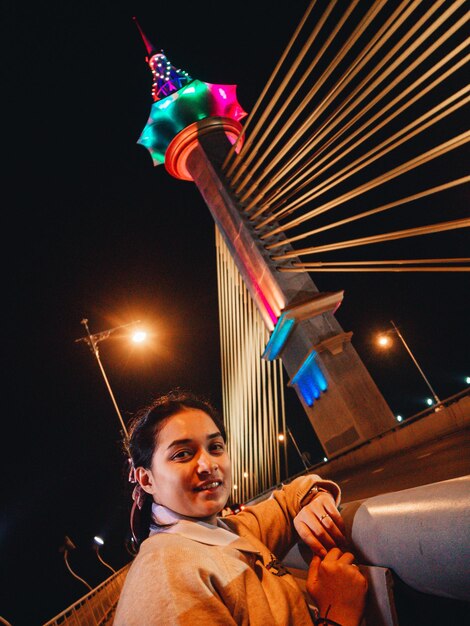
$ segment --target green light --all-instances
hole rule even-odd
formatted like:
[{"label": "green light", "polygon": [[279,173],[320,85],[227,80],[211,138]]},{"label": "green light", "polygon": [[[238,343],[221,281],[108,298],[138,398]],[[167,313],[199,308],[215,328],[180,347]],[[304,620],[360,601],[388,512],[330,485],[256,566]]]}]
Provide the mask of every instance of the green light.
[{"label": "green light", "polygon": [[[193,80],[186,86],[162,99],[156,101],[152,106],[150,116],[138,142],[150,151],[155,166],[164,163],[166,150],[173,139],[183,130],[195,122],[211,117],[227,117],[237,121],[246,115],[236,99],[235,86],[227,85],[214,85],[197,80]],[[226,97],[222,96],[220,91],[221,87]]]}]

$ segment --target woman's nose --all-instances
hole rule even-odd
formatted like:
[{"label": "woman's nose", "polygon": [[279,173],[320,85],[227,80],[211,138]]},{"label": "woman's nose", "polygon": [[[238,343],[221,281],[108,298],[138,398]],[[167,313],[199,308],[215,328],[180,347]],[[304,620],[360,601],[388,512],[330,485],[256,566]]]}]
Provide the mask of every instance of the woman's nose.
[{"label": "woman's nose", "polygon": [[217,465],[212,457],[206,452],[201,452],[198,459],[198,472],[205,472],[209,473],[217,469]]}]

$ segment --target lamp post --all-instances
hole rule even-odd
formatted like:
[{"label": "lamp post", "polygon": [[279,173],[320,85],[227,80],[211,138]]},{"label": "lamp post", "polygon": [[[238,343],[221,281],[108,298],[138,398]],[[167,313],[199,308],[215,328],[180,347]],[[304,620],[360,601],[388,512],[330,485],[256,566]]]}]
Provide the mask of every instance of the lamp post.
[{"label": "lamp post", "polygon": [[407,343],[395,323],[391,320],[390,322],[393,327],[393,330],[383,333],[379,336],[378,341],[379,345],[383,347],[387,347],[390,345],[391,341],[389,337],[389,333],[395,332],[403,344],[408,353],[412,360],[425,382],[431,392],[436,404],[438,404],[441,402],[439,398],[434,390],[415,357]]},{"label": "lamp post", "polygon": [[68,554],[69,550],[76,549],[76,547],[72,540],[67,536],[65,536],[64,545],[58,551],[63,552],[64,556],[64,561],[67,568],[74,578],[75,578],[81,582],[91,591],[92,587],[82,578],[75,573],[72,569],[68,561]]},{"label": "lamp post", "polygon": [[284,460],[284,463],[285,475],[287,479],[289,475],[288,465],[287,446],[287,440],[284,434],[280,433],[278,436],[278,441],[282,444]]},{"label": "lamp post", "polygon": [[[85,318],[81,320],[81,324],[85,327],[87,334],[86,336],[75,340],[75,342],[85,342],[90,348],[96,359],[120,422],[124,434],[126,439],[128,438],[128,432],[114,395],[99,354],[98,343],[103,340],[108,339],[111,334],[120,329],[135,325],[141,322],[137,321],[122,325],[94,334],[91,333],[88,325],[88,319]],[[138,331],[135,335],[134,342],[139,343],[145,339],[145,333],[142,331]]]},{"label": "lamp post", "polygon": [[299,456],[303,464],[305,469],[308,469],[308,465],[305,459],[303,454],[301,452],[293,435],[289,427],[287,427],[287,431],[290,437]]},{"label": "lamp post", "polygon": [[104,561],[99,552],[99,550],[100,546],[104,545],[104,540],[100,537],[95,535],[94,540],[94,547],[98,560],[109,569],[114,573],[116,573],[116,571],[114,568]]}]

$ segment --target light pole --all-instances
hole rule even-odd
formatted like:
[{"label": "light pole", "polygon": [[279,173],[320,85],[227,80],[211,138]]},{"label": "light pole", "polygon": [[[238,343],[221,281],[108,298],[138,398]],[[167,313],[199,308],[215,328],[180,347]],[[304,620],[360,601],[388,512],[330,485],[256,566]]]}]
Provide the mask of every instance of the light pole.
[{"label": "light pole", "polygon": [[100,537],[95,535],[94,540],[94,547],[98,560],[109,569],[114,573],[116,573],[116,571],[114,568],[104,561],[99,552],[99,550],[100,546],[104,545],[104,540]]},{"label": "light pole", "polygon": [[[95,334],[91,334],[88,324],[88,319],[85,318],[81,320],[81,324],[86,328],[87,336],[76,339],[75,342],[85,342],[90,348],[96,358],[101,372],[115,409],[119,419],[125,438],[128,439],[128,432],[117,403],[99,355],[98,343],[103,340],[108,339],[111,334],[120,329],[141,323],[137,321],[122,325]],[[145,333],[142,331],[138,331],[135,338],[135,342],[139,343],[145,339]]]},{"label": "light pole", "polygon": [[294,437],[289,427],[287,427],[287,431],[290,437],[299,456],[303,464],[305,469],[308,469],[308,465],[303,455],[300,450]]},{"label": "light pole", "polygon": [[426,384],[431,392],[436,404],[438,404],[441,402],[439,398],[428,380],[419,364],[412,352],[410,348],[395,323],[391,320],[390,322],[393,327],[393,330],[382,333],[378,338],[378,344],[383,347],[387,347],[390,345],[391,341],[389,337],[389,333],[395,332],[403,344],[408,353],[416,367],[420,373]]},{"label": "light pole", "polygon": [[289,476],[288,464],[287,447],[287,440],[284,434],[281,432],[278,436],[278,440],[282,445],[283,453],[284,457],[284,461],[285,475],[287,479]]},{"label": "light pole", "polygon": [[75,573],[72,569],[68,561],[68,551],[76,548],[76,547],[72,540],[67,536],[65,536],[64,545],[58,551],[63,552],[64,556],[64,561],[67,568],[74,578],[75,578],[81,582],[91,591],[92,587],[82,578]]}]

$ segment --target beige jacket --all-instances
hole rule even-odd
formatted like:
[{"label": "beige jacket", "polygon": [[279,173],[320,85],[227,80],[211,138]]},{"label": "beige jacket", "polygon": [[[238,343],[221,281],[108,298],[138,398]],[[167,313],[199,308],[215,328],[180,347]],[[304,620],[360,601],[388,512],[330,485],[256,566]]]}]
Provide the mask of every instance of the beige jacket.
[{"label": "beige jacket", "polygon": [[276,490],[268,500],[247,508],[238,514],[220,519],[217,526],[181,518],[172,525],[161,530],[144,541],[128,573],[117,608],[114,626],[194,626],[198,624],[206,626],[313,626],[306,601],[292,575],[276,566],[275,557],[282,559],[297,539],[292,521],[307,500],[306,495],[314,483],[330,491],[339,504],[339,486],[316,475],[299,477],[280,490]]}]

